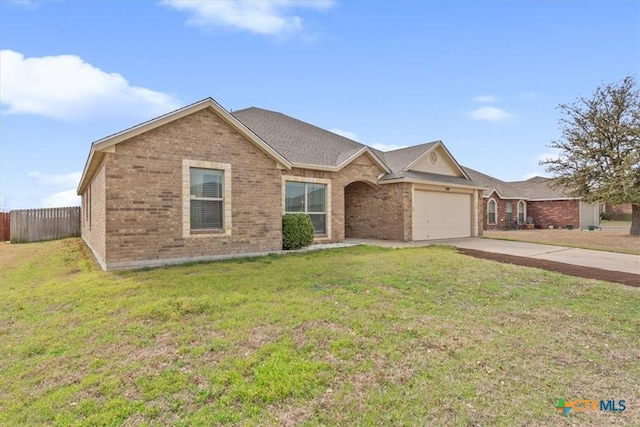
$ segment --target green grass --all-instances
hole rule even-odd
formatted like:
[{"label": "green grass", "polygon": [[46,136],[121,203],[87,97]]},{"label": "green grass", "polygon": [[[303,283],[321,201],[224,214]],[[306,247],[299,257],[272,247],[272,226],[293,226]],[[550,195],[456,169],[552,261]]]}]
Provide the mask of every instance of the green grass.
[{"label": "green grass", "polygon": [[[275,425],[577,425],[640,425],[640,289],[470,258],[444,246],[395,250],[372,247],[358,247],[118,273],[99,272],[78,239],[2,247],[0,257],[18,251],[3,267],[0,277],[0,425]],[[620,413],[576,413],[564,418],[553,408],[558,399],[626,399],[627,411]]]}]

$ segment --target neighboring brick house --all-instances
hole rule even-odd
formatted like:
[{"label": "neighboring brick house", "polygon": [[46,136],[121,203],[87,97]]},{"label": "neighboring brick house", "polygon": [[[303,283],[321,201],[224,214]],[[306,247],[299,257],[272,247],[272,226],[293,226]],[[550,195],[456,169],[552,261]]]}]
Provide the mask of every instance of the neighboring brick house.
[{"label": "neighboring brick house", "polygon": [[602,211],[608,213],[611,220],[624,221],[630,221],[632,216],[632,203],[627,203],[625,204],[608,204],[604,205]]},{"label": "neighboring brick house", "polygon": [[484,220],[484,229],[506,229],[523,227],[528,223],[538,227],[551,226],[557,228],[573,227],[578,228],[586,228],[599,225],[599,217],[600,209],[599,205],[584,203],[580,199],[568,197],[560,191],[551,187],[552,178],[534,177],[528,180],[522,181],[505,182],[469,168],[465,167],[466,174],[475,182],[485,188],[483,195],[485,211]]},{"label": "neighboring brick house", "polygon": [[256,108],[229,113],[212,99],[208,98],[196,103],[93,143],[78,188],[78,194],[82,196],[82,236],[104,269],[131,268],[281,251],[282,214],[293,212],[308,212],[314,225],[316,242],[341,242],[345,237],[415,240],[482,235],[482,189],[473,182],[440,141],[389,152],[383,152],[282,114]]}]

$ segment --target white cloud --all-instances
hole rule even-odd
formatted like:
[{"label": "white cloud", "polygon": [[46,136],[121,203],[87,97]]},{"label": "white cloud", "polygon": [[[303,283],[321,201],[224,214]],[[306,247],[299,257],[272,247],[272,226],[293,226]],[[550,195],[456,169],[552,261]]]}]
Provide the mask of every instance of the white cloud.
[{"label": "white cloud", "polygon": [[68,190],[60,191],[45,197],[42,203],[42,208],[60,207],[75,206],[79,206],[81,199],[76,193],[76,189],[70,189]]},{"label": "white cloud", "polygon": [[483,106],[485,107],[480,107],[474,110],[470,113],[470,117],[474,120],[479,120],[486,121],[494,123],[498,123],[506,121],[512,118],[512,115],[505,110],[497,107],[487,106]]},{"label": "white cloud", "polygon": [[61,190],[42,198],[40,204],[43,208],[55,207],[76,206],[80,204],[80,197],[76,195],[76,187],[78,186],[81,176],[81,172],[76,172],[57,174],[49,174],[38,171],[33,171],[28,173],[29,177],[34,180],[36,184],[42,187],[56,187]]},{"label": "white cloud", "polygon": [[492,95],[480,95],[482,96],[477,96],[472,99],[476,102],[485,103],[493,103],[497,101],[497,97],[496,97]]},{"label": "white cloud", "polygon": [[23,54],[10,50],[1,50],[0,56],[0,102],[3,112],[14,114],[36,114],[58,119],[69,120],[97,117],[102,118],[106,116],[147,117],[163,114],[179,107],[179,102],[171,95],[132,85],[121,74],[104,72],[74,55],[64,55],[26,58]]},{"label": "white cloud", "polygon": [[33,171],[28,173],[28,176],[35,179],[38,184],[47,185],[60,185],[66,187],[72,186],[74,187],[78,185],[82,174],[81,172],[74,172],[66,174],[44,174],[38,171]]},{"label": "white cloud", "polygon": [[370,144],[370,146],[376,149],[384,152],[391,151],[407,147],[407,145],[395,145],[391,144],[373,143],[374,144]]},{"label": "white cloud", "polygon": [[162,0],[161,3],[177,10],[187,12],[190,16],[188,23],[207,30],[212,27],[227,27],[244,30],[263,35],[275,35],[295,33],[303,31],[303,19],[299,16],[287,12],[291,9],[298,8],[307,8],[319,10],[324,10],[333,6],[334,0],[223,0],[209,1],[187,0]]},{"label": "white cloud", "polygon": [[358,141],[358,137],[355,133],[335,128],[334,129],[330,129],[330,132],[334,133],[354,141]]}]

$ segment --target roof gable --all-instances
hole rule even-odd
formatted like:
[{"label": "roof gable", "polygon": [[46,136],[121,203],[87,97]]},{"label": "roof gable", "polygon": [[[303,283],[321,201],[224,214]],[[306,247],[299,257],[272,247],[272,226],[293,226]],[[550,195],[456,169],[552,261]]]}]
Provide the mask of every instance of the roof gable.
[{"label": "roof gable", "polygon": [[78,195],[82,193],[98,167],[105,152],[112,152],[117,144],[204,109],[210,108],[220,117],[276,161],[280,165],[287,169],[292,167],[291,163],[281,154],[258,136],[211,98],[207,98],[203,100],[127,129],[94,142],[91,147],[77,191]]},{"label": "roof gable", "polygon": [[406,170],[408,166],[415,162],[432,148],[441,141],[430,142],[422,144],[385,152],[381,152],[377,150],[383,156],[383,160],[387,163],[392,172],[397,173]]},{"label": "roof gable", "polygon": [[[464,170],[457,162],[441,141],[435,141],[427,143],[404,148],[383,153],[384,159],[394,173],[400,173],[406,171],[422,172],[461,177],[469,179]],[[432,154],[436,155],[432,160]]]},{"label": "roof gable", "polygon": [[448,153],[442,144],[440,143],[430,149],[409,165],[406,169],[410,171],[431,173],[435,173],[448,176],[465,177],[465,173],[455,161]]}]

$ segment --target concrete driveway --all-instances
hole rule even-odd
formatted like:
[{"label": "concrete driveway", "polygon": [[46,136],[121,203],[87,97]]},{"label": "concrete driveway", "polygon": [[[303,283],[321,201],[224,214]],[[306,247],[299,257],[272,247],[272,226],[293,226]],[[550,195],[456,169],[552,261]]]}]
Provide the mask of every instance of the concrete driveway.
[{"label": "concrete driveway", "polygon": [[448,245],[467,249],[525,257],[541,259],[575,265],[636,274],[640,274],[640,255],[624,254],[609,252],[530,243],[480,238],[459,238],[451,239],[411,242],[359,239],[347,239],[345,242],[396,248],[425,246],[432,245]]}]

